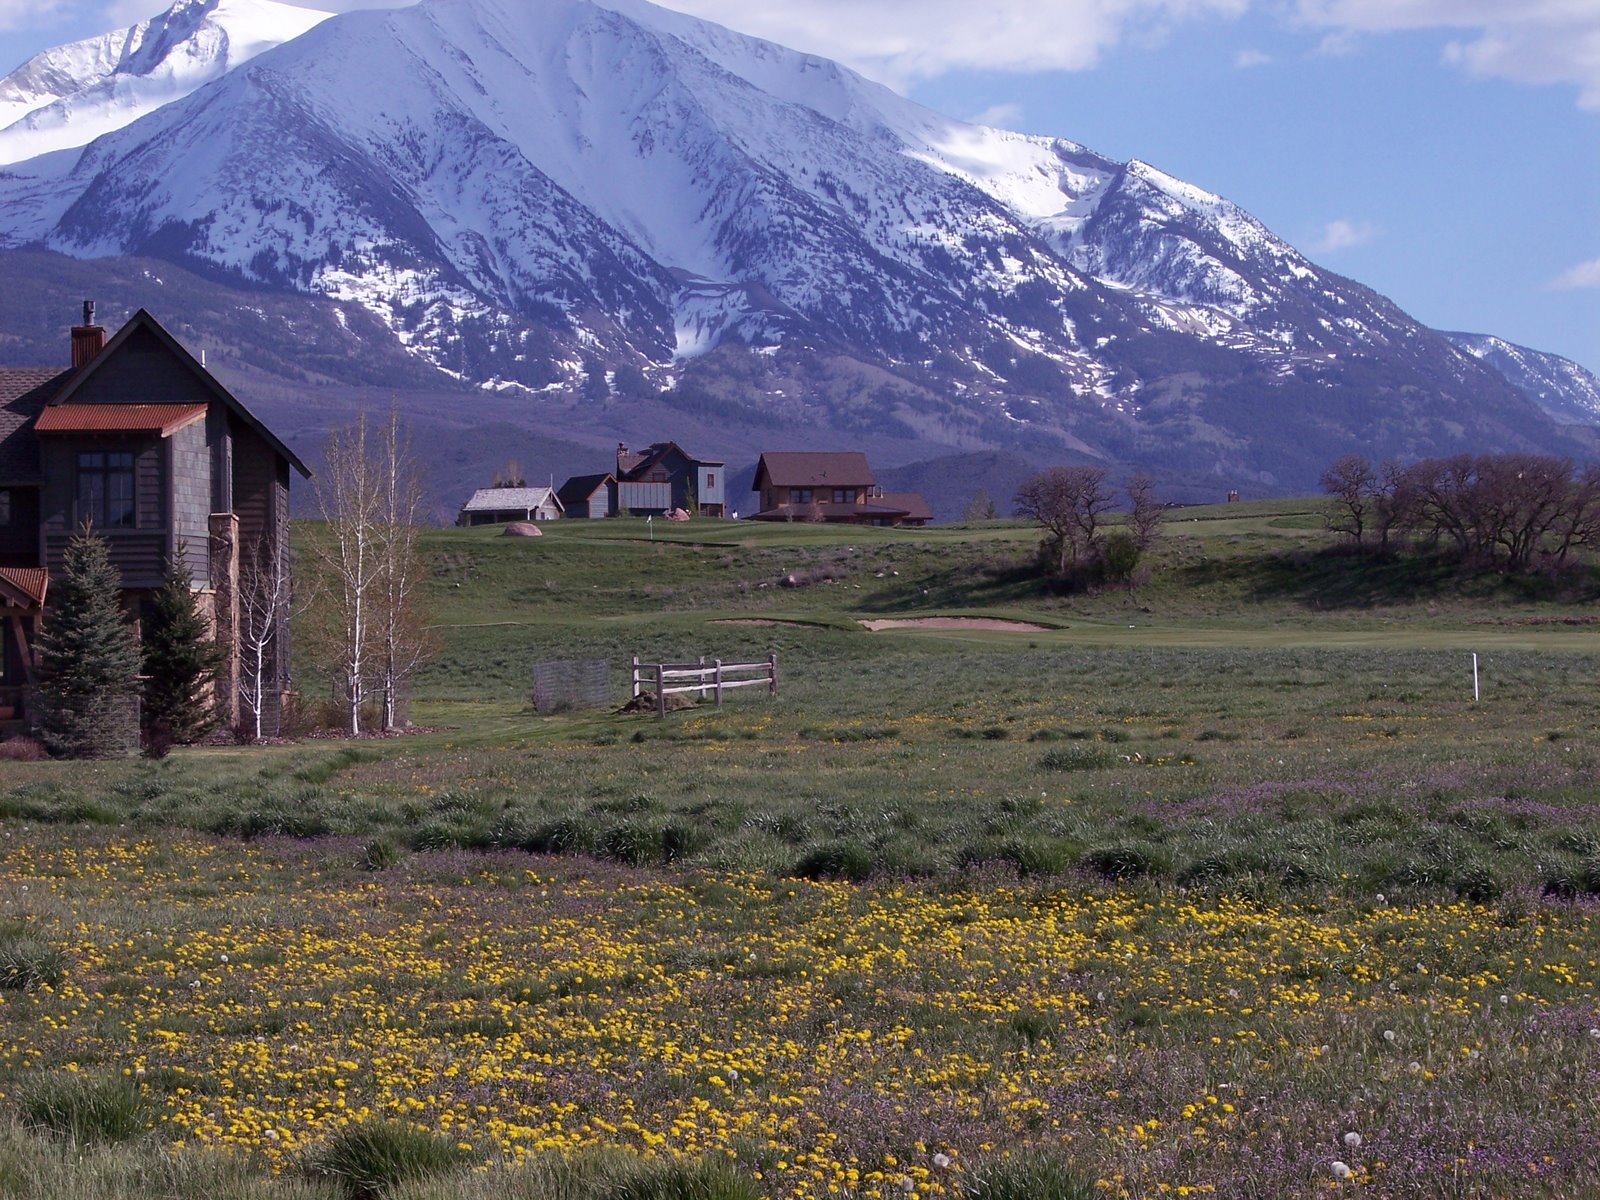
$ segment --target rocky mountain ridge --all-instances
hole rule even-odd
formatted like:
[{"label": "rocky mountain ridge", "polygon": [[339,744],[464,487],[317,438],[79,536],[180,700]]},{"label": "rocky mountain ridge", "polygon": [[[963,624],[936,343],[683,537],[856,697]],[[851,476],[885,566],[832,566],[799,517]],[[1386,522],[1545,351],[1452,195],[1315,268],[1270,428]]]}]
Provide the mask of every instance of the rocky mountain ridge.
[{"label": "rocky mountain ridge", "polygon": [[[0,170],[0,245],[103,261],[166,260],[229,287],[327,304],[369,346],[376,338],[462,386],[524,399],[531,422],[547,404],[646,392],[700,411],[719,405],[729,420],[891,436],[929,451],[1003,449],[1244,478],[1272,488],[1300,486],[1347,448],[1400,457],[1485,445],[1570,451],[1586,437],[1553,423],[1497,366],[1413,321],[1383,297],[1315,265],[1235,205],[1140,162],[1117,163],[1069,141],[1022,135],[943,118],[831,63],[636,0],[425,0],[414,7],[312,20],[308,28],[77,150],[63,149]],[[166,28],[227,8],[241,28],[271,25],[271,0],[184,0],[166,15]]]}]

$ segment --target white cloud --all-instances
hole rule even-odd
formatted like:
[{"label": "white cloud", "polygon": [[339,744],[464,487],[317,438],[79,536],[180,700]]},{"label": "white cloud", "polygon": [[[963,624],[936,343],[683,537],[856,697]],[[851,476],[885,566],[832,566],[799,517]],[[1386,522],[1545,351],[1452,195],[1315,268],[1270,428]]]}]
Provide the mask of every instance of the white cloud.
[{"label": "white cloud", "polygon": [[[100,10],[104,15],[104,29],[123,28],[163,12],[172,5],[172,0],[104,0]],[[416,0],[279,0],[292,6],[337,13],[360,9],[404,7]],[[0,0],[0,13],[4,13],[4,5],[15,3],[19,7],[32,8],[33,0]],[[61,8],[72,0],[46,0]]]},{"label": "white cloud", "polygon": [[1234,63],[1236,68],[1243,69],[1270,64],[1273,60],[1271,56],[1260,51],[1252,49],[1242,49],[1235,54]]},{"label": "white cloud", "polygon": [[1377,235],[1377,228],[1369,221],[1356,221],[1342,218],[1330,221],[1309,248],[1314,253],[1329,253],[1362,245],[1371,241]]},{"label": "white cloud", "polygon": [[972,123],[1003,129],[1017,129],[1023,121],[1024,111],[1022,105],[1012,102],[994,104],[986,109],[968,118]]},{"label": "white cloud", "polygon": [[1445,61],[1481,77],[1498,77],[1525,84],[1564,84],[1578,87],[1580,108],[1600,111],[1600,4],[1593,0],[1297,0],[1296,16],[1307,24],[1340,35],[1438,29],[1463,31],[1464,36],[1449,42],[1442,53]]},{"label": "white cloud", "polygon": [[1163,38],[1174,25],[1191,19],[1240,17],[1253,0],[1059,0],[1045,5],[1033,0],[995,0],[979,5],[967,0],[669,0],[669,6],[787,45],[838,59],[876,78],[898,85],[965,67],[1024,71],[1091,68],[1106,50],[1122,42],[1141,43],[1152,37]]},{"label": "white cloud", "polygon": [[1576,265],[1565,271],[1550,283],[1549,287],[1556,290],[1569,290],[1595,288],[1600,288],[1600,257]]},{"label": "white cloud", "polygon": [[[961,68],[1019,71],[1089,69],[1108,49],[1165,43],[1186,22],[1239,19],[1252,10],[1273,15],[1288,11],[1299,24],[1321,35],[1317,54],[1349,53],[1363,36],[1410,30],[1438,30],[1450,36],[1441,53],[1446,62],[1475,75],[1525,83],[1575,85],[1580,106],[1600,112],[1600,0],[1051,0],[990,0],[982,5],[966,0],[666,0],[669,6],[760,36],[840,60],[898,86]],[[163,9],[164,0],[0,0],[0,30],[46,27],[65,16],[96,11],[106,16],[104,28],[123,26]],[[395,6],[405,0],[286,0],[303,6],[333,10]],[[1260,65],[1259,51],[1240,51],[1235,66]]]},{"label": "white cloud", "polygon": [[61,0],[0,0],[0,32],[41,27],[67,6]]},{"label": "white cloud", "polygon": [[1317,57],[1343,57],[1353,54],[1358,46],[1358,39],[1355,33],[1348,30],[1337,30],[1323,35],[1311,53]]}]

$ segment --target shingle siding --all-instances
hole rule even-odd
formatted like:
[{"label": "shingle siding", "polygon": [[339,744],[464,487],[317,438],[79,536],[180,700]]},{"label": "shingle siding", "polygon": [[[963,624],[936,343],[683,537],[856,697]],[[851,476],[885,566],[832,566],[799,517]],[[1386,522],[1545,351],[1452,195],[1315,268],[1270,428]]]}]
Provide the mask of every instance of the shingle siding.
[{"label": "shingle siding", "polygon": [[206,423],[197,422],[175,432],[168,441],[173,502],[172,534],[175,551],[180,546],[195,583],[200,586],[210,586],[209,518],[213,496],[211,451],[206,442]]}]

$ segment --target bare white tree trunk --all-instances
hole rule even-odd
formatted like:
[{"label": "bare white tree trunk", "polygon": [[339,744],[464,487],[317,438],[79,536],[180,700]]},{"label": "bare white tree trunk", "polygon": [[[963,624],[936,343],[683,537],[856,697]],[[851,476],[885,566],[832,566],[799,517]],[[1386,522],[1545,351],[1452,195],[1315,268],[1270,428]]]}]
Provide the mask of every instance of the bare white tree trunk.
[{"label": "bare white tree trunk", "polygon": [[352,426],[331,431],[327,440],[325,470],[317,481],[317,496],[327,529],[318,546],[318,555],[326,569],[330,603],[337,619],[337,663],[346,712],[346,730],[353,738],[361,733],[361,706],[371,686],[368,676],[373,605],[382,601],[376,593],[382,576],[381,531],[384,498],[381,474],[368,457],[366,417],[363,413]]},{"label": "bare white tree trunk", "polygon": [[263,537],[247,551],[241,563],[239,596],[241,667],[239,681],[241,698],[251,722],[254,739],[259,740],[263,734],[262,717],[266,696],[267,666],[274,649],[281,624],[288,616],[290,597],[290,580],[285,548],[274,548],[270,539]]},{"label": "bare white tree trunk", "polygon": [[391,410],[377,459],[381,497],[377,547],[381,562],[380,605],[374,617],[379,626],[376,639],[380,645],[383,707],[382,726],[386,731],[398,727],[405,716],[400,710],[401,688],[430,655],[431,646],[425,634],[420,606],[420,589],[424,574],[416,546],[423,503],[423,491],[408,434],[401,425],[397,411]]}]

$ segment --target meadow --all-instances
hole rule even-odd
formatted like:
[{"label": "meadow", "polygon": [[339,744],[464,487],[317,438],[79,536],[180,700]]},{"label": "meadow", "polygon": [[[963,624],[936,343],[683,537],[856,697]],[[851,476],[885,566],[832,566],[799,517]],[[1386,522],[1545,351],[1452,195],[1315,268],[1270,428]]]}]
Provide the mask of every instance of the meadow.
[{"label": "meadow", "polygon": [[[1371,560],[1337,552],[1308,501],[1179,511],[1147,579],[1093,596],[1054,596],[1036,582],[1033,531],[1008,523],[918,531],[571,522],[524,542],[466,530],[428,535],[442,656],[416,686],[417,733],[404,738],[185,749],[158,763],[0,763],[0,1099],[15,1124],[0,1140],[0,1195],[701,1197],[1072,1196],[1575,1196],[1598,1191],[1600,820],[1593,697],[1600,643],[1588,576],[1528,581],[1463,576],[1446,562]],[[751,691],[668,716],[531,709],[534,662],[605,658],[620,705],[627,659],[760,658],[779,654],[780,696]],[[1028,620],[1037,630],[864,630],[862,618],[935,614]]]}]

